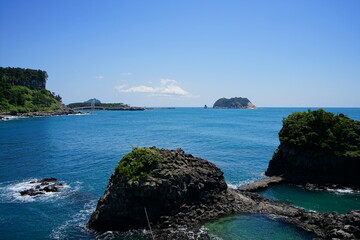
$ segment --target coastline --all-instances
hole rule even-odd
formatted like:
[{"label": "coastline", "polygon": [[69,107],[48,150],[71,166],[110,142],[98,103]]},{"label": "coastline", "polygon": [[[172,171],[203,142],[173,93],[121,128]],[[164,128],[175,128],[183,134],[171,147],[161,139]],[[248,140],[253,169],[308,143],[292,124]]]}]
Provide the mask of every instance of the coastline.
[{"label": "coastline", "polygon": [[64,110],[49,112],[35,112],[23,113],[19,113],[15,115],[7,114],[0,114],[0,121],[4,121],[13,120],[21,118],[25,118],[42,117],[58,116],[75,115],[85,115],[90,113],[84,113],[79,111],[75,111],[71,109],[62,109]]}]

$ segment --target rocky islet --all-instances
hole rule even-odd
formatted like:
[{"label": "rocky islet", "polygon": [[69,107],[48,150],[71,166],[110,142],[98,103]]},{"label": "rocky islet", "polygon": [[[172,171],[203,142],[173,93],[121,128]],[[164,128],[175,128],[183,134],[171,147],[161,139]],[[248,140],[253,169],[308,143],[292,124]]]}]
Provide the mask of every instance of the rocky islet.
[{"label": "rocky islet", "polygon": [[56,178],[44,178],[44,179],[32,181],[29,182],[30,188],[20,191],[20,195],[23,196],[33,196],[42,195],[51,192],[58,192],[63,188],[63,184],[59,182]]},{"label": "rocky islet", "polygon": [[[181,149],[172,150],[152,148],[147,149],[161,157],[161,161],[148,168],[147,176],[135,179],[123,175],[117,171],[112,175],[105,193],[100,199],[96,208],[89,221],[88,226],[97,231],[124,231],[134,229],[148,228],[150,222],[157,239],[189,239],[189,231],[194,239],[211,239],[201,228],[203,223],[224,216],[243,213],[258,213],[275,215],[284,221],[292,223],[305,230],[313,233],[320,239],[355,239],[360,238],[360,211],[352,211],[346,214],[308,212],[302,209],[283,203],[267,199],[249,187],[235,190],[227,187],[222,171],[213,164],[203,159],[187,154]],[[274,178],[256,185],[261,188],[275,182],[280,182],[282,178]],[[147,221],[146,214],[148,215],[149,223]],[[178,229],[185,229],[183,232]]]},{"label": "rocky islet", "polygon": [[279,133],[280,144],[275,151],[265,174],[268,176],[281,176],[287,183],[304,184],[315,184],[319,187],[328,185],[337,185],[345,187],[349,187],[360,188],[360,182],[359,174],[360,170],[360,122],[348,118],[342,114],[336,115],[320,109],[315,111],[301,112],[292,114],[283,120],[283,126]]}]

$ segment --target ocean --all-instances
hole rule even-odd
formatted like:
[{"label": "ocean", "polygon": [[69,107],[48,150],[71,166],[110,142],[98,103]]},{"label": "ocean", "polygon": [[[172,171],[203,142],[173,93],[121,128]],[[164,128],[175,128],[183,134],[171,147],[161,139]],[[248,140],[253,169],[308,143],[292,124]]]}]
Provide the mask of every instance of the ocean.
[{"label": "ocean", "polygon": [[[0,122],[0,239],[18,240],[25,239],[143,239],[142,234],[133,233],[115,234],[110,231],[99,236],[86,228],[86,223],[95,207],[98,199],[104,192],[110,177],[122,156],[130,151],[132,146],[154,146],[171,149],[182,148],[186,152],[213,162],[222,170],[229,186],[234,188],[242,184],[254,181],[262,178],[272,155],[279,143],[277,134],[281,128],[283,118],[294,112],[308,110],[304,108],[262,108],[250,110],[211,109],[195,108],[178,108],[141,111],[96,111],[89,115],[78,115],[51,117],[25,118]],[[279,220],[272,216],[244,214],[224,218],[205,224],[204,229],[209,232],[214,239],[234,240],[239,239],[311,239],[313,235]],[[360,209],[360,194],[344,191],[312,192],[293,186],[280,185],[269,188],[262,193],[269,198],[289,203],[312,211],[344,213],[353,209]],[[20,196],[19,191],[26,188],[27,182],[34,179],[41,179],[48,177],[57,177],[64,185],[64,190],[58,193],[53,193],[31,197]],[[344,114],[353,119],[360,120],[360,108],[328,108],[327,111]]]}]

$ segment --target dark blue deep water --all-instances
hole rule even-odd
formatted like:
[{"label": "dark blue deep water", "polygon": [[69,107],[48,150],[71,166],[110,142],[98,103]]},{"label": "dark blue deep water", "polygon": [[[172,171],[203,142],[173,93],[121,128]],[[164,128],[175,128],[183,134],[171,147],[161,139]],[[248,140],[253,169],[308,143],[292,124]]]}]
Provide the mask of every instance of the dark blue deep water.
[{"label": "dark blue deep water", "polygon": [[[291,113],[307,109],[275,108],[262,108],[254,110],[221,110],[194,108],[179,108],[174,110],[152,110],[140,112],[112,111],[95,112],[91,115],[30,118],[0,122],[0,239],[111,239],[111,232],[100,237],[86,229],[85,225],[99,198],[103,193],[114,168],[123,155],[130,151],[132,146],[154,146],[174,149],[183,148],[186,152],[213,162],[224,171],[227,182],[232,187],[261,178],[274,151],[278,145],[278,132],[281,127],[281,120]],[[206,225],[210,233],[225,240],[234,239],[312,239],[310,235],[294,227],[262,215],[239,215],[213,222]],[[288,202],[311,210],[344,212],[354,208],[360,209],[358,195],[349,193],[340,193],[312,194],[300,189],[288,188],[279,186],[264,193],[269,197]],[[21,197],[18,191],[26,187],[26,182],[32,179],[40,179],[46,177],[56,177],[66,185],[65,190],[59,193],[33,197]],[[354,119],[360,120],[360,109],[342,109],[326,109],[336,113],[343,113]],[[137,239],[135,235],[127,234],[116,239]],[[321,208],[323,202],[333,203]]]}]

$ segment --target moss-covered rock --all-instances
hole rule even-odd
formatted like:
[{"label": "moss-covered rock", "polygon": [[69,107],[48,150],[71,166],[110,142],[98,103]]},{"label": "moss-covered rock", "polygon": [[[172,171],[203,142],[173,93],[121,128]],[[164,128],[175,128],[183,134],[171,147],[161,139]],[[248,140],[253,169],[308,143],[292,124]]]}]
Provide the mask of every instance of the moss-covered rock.
[{"label": "moss-covered rock", "polygon": [[151,175],[151,170],[159,164],[161,164],[162,160],[161,156],[157,148],[149,148],[141,147],[143,148],[134,147],[132,151],[124,156],[116,167],[114,172],[119,175],[132,181],[140,179]]}]

